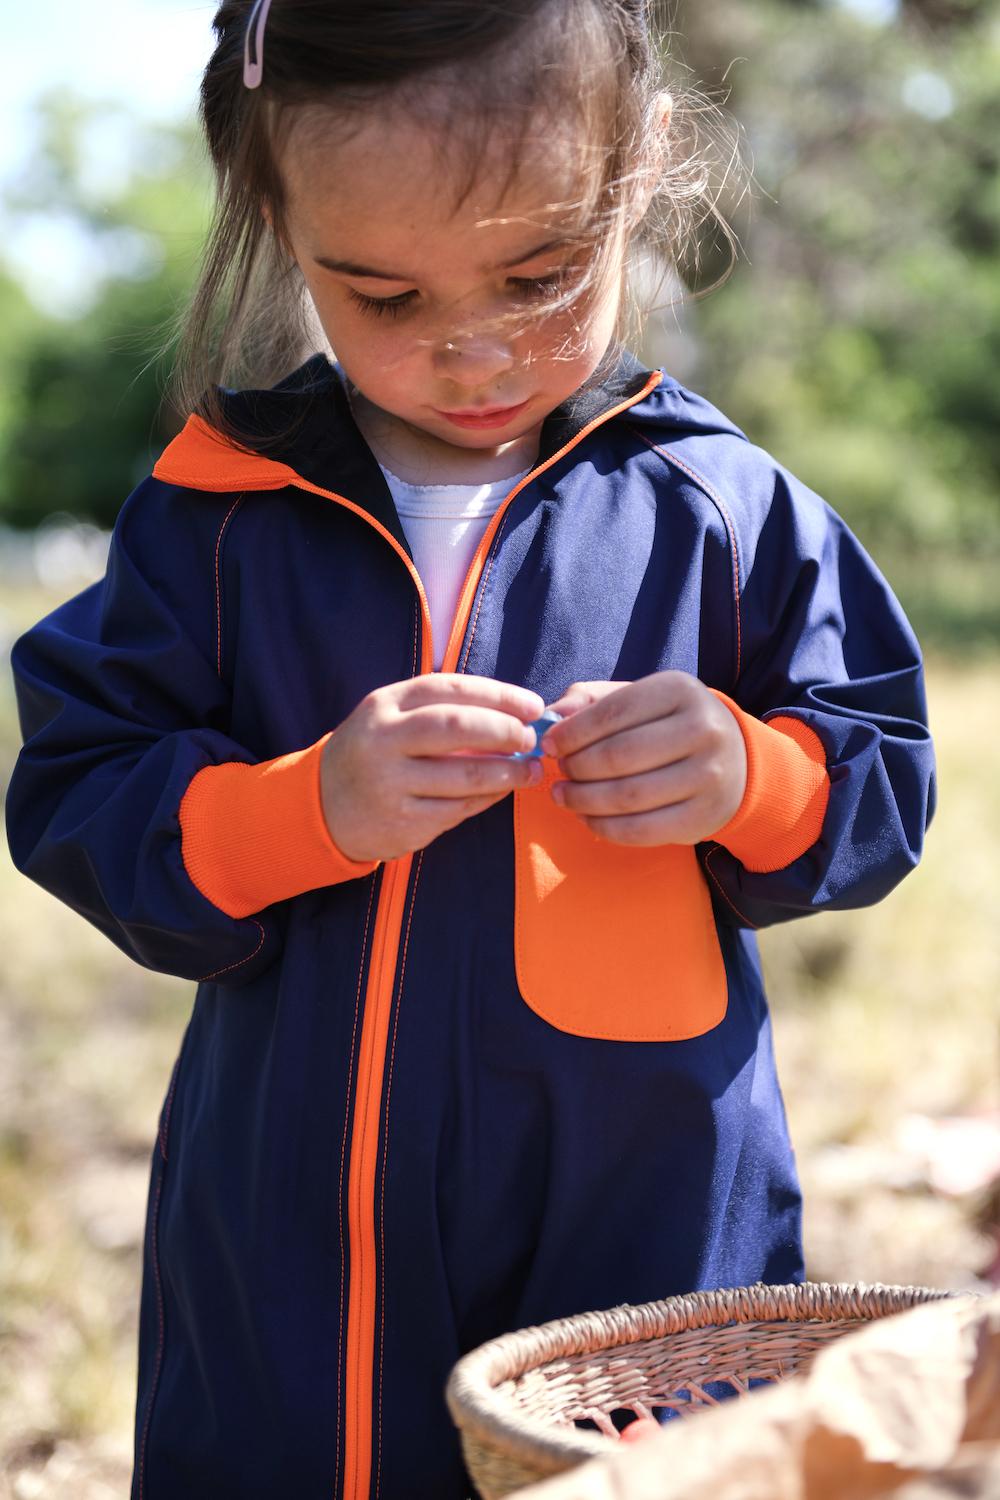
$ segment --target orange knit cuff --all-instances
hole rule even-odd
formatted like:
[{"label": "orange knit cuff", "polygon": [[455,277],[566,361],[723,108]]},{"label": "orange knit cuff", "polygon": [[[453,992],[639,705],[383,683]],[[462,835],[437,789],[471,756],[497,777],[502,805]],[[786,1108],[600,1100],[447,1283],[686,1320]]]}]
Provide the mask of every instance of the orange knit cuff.
[{"label": "orange knit cuff", "polygon": [[234,762],[206,766],[193,777],[179,807],[183,863],[192,882],[211,903],[231,917],[245,917],[272,904],[310,890],[369,874],[379,861],[357,863],[345,857],[331,840],[321,806],[320,765],[328,734],[308,748],[257,764]]},{"label": "orange knit cuff", "polygon": [[830,786],[823,744],[816,732],[796,716],[778,715],[765,722],[751,716],[720,691],[715,694],[735,716],[741,730],[747,751],[747,784],[742,803],[730,821],[711,836],[754,873],[769,873],[786,867],[818,841],[826,812]]}]

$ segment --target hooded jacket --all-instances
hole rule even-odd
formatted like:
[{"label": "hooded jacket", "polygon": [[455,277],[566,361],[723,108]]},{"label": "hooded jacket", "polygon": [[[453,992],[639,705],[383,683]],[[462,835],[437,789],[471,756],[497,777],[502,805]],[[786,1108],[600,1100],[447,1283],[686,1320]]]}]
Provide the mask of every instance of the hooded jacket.
[{"label": "hooded jacket", "polygon": [[134,1500],[421,1500],[459,1500],[470,1491],[442,1395],[454,1359],[495,1333],[562,1315],[696,1289],[801,1279],[800,1199],[775,1068],[753,929],[809,912],[878,901],[917,861],[933,800],[933,770],[918,646],[888,586],[840,518],[709,404],[668,377],[625,362],[610,384],[547,418],[537,464],[497,511],[467,576],[442,667],[523,684],[551,703],[575,680],[628,680],[669,668],[697,674],[737,716],[748,751],[748,788],[736,817],[704,845],[628,848],[598,840],[543,788],[520,791],[404,858],[358,865],[334,847],[321,812],[318,763],[326,739],[371,689],[431,670],[428,605],[382,474],[352,420],[336,370],[319,354],[271,391],[226,392],[233,414],[260,442],[235,447],[194,415],[120,511],[105,577],[28,631],[12,652],[24,738],[6,809],[16,865],[91,921],[141,964],[198,981],[197,995],[160,1115],[144,1241]]}]

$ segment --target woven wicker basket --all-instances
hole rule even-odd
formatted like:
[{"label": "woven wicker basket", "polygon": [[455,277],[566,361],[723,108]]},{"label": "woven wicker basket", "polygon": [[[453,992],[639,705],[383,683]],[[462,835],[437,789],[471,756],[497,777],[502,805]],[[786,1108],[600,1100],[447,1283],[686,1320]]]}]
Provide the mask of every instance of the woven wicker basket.
[{"label": "woven wicker basket", "polygon": [[[823,1346],[862,1324],[950,1294],[929,1288],[808,1283],[785,1286],[763,1285],[678,1296],[663,1301],[579,1315],[501,1336],[469,1353],[454,1368],[447,1386],[448,1407],[460,1432],[468,1470],[483,1500],[495,1500],[607,1451],[618,1435],[608,1413],[627,1408],[645,1416],[654,1405],[687,1414],[718,1405],[720,1396],[747,1394],[758,1381],[772,1383],[806,1371]],[[589,1419],[599,1430],[578,1429],[573,1423]]]}]

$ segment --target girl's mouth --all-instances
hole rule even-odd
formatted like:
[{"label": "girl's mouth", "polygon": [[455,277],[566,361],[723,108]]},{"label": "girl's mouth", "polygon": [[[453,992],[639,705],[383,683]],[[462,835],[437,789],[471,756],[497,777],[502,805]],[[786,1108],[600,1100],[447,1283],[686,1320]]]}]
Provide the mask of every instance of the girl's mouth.
[{"label": "girl's mouth", "polygon": [[465,429],[488,428],[497,428],[505,426],[525,409],[530,401],[526,400],[515,405],[506,407],[489,407],[451,411],[435,409],[436,413],[454,425]]}]

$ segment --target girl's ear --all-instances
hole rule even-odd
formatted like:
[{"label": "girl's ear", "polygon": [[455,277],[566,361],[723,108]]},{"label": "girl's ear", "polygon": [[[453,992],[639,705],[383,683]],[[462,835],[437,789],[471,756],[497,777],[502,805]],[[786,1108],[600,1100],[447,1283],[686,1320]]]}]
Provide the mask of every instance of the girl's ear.
[{"label": "girl's ear", "polygon": [[661,177],[669,152],[669,138],[674,106],[672,95],[666,91],[661,91],[657,97],[659,116],[656,132],[657,170],[657,178]]},{"label": "girl's ear", "polygon": [[673,97],[666,91],[661,91],[657,94],[654,106],[655,113],[639,187],[637,192],[636,215],[637,223],[643,218],[660,183],[668,150],[668,139],[673,110]]},{"label": "girl's ear", "polygon": [[262,217],[268,229],[272,233],[289,255],[292,255],[292,250],[286,239],[277,232],[275,228],[272,210],[270,204],[265,201],[261,203],[260,212]]}]

